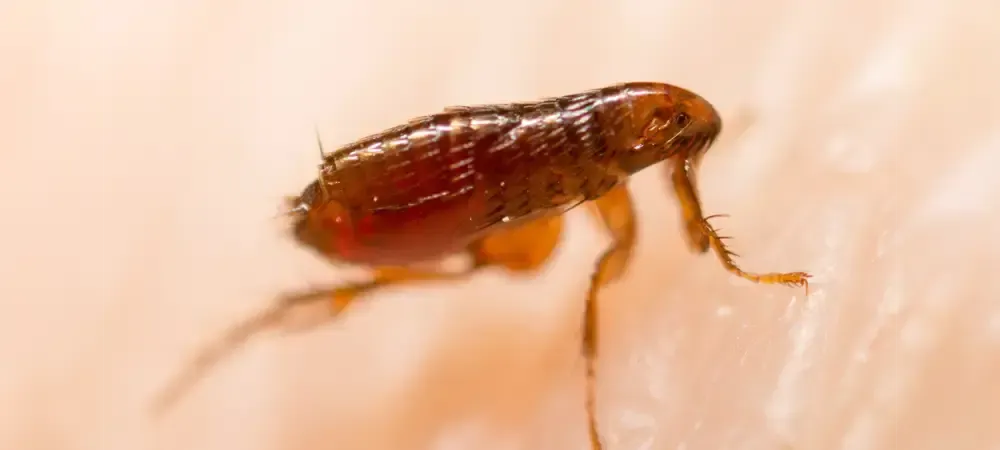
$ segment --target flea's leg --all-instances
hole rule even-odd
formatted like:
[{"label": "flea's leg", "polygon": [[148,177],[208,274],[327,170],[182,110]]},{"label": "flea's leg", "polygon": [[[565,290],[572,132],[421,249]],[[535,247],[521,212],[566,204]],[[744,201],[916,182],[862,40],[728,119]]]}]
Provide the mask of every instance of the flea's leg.
[{"label": "flea's leg", "polygon": [[398,267],[384,267],[375,269],[373,279],[369,282],[343,286],[338,288],[317,293],[292,301],[297,302],[307,301],[317,295],[332,299],[334,312],[339,312],[360,296],[382,287],[419,282],[453,280],[465,277],[478,270],[493,266],[500,266],[514,272],[531,272],[536,270],[547,262],[559,241],[561,235],[563,220],[561,216],[550,216],[537,219],[524,224],[499,230],[488,235],[471,244],[467,251],[475,260],[470,268],[454,273],[418,270]]},{"label": "flea's leg", "polygon": [[722,215],[704,217],[695,183],[694,171],[697,164],[687,154],[682,154],[669,161],[668,166],[671,171],[671,179],[681,207],[686,229],[686,237],[693,250],[703,253],[711,247],[726,270],[740,277],[757,283],[768,284],[782,284],[794,286],[805,286],[808,292],[808,279],[810,275],[804,272],[778,273],[756,273],[744,271],[733,260],[737,255],[729,250],[724,243],[730,237],[719,236],[708,220]]},{"label": "flea's leg", "polygon": [[703,253],[709,250],[710,243],[708,237],[703,231],[703,214],[697,189],[695,175],[697,162],[687,157],[679,156],[668,162],[667,166],[670,171],[672,185],[679,202],[686,232],[685,236],[688,244],[692,251]]},{"label": "flea's leg", "polygon": [[501,229],[482,238],[470,247],[471,252],[475,257],[475,266],[501,266],[512,272],[532,272],[538,270],[548,261],[559,242],[562,234],[563,222],[563,217],[558,215],[539,218],[519,226]]},{"label": "flea's leg", "polygon": [[524,224],[498,230],[481,238],[469,246],[468,252],[474,259],[472,266],[465,270],[453,273],[433,271],[425,271],[399,267],[383,267],[374,269],[374,275],[371,281],[315,292],[289,300],[287,303],[292,305],[312,301],[317,297],[331,299],[334,312],[340,312],[360,296],[382,287],[419,282],[454,280],[465,277],[478,270],[493,266],[500,266],[514,272],[528,272],[535,271],[547,262],[559,241],[561,235],[563,220],[561,216],[550,216],[540,218]]},{"label": "flea's leg", "polygon": [[483,238],[471,245],[468,252],[474,257],[474,264],[466,270],[451,272],[412,269],[403,267],[377,267],[372,270],[373,276],[371,280],[332,288],[317,289],[284,298],[270,308],[233,327],[212,345],[203,349],[186,369],[157,400],[154,406],[154,413],[161,413],[210,368],[217,364],[254,335],[281,325],[293,310],[306,305],[327,303],[331,308],[328,316],[334,316],[364,295],[383,287],[421,282],[456,280],[488,266],[503,266],[510,270],[522,272],[534,270],[546,262],[559,240],[562,226],[562,218],[557,216],[538,219],[520,226],[504,229]]},{"label": "flea's leg", "polygon": [[586,361],[587,373],[587,390],[586,394],[588,425],[592,449],[598,450],[603,448],[597,428],[595,408],[596,384],[596,366],[598,359],[598,293],[601,288],[620,278],[627,268],[635,245],[636,231],[635,216],[631,196],[625,184],[620,184],[604,195],[590,204],[612,239],[612,244],[600,257],[593,272],[587,296],[583,332],[583,350]]},{"label": "flea's leg", "polygon": [[406,282],[414,282],[422,280],[440,280],[468,275],[473,269],[456,273],[435,272],[386,267],[375,269],[373,280],[363,283],[352,284],[330,289],[318,289],[301,294],[284,298],[269,308],[234,326],[212,344],[202,349],[196,356],[156,399],[153,406],[153,414],[158,415],[163,413],[179,399],[182,393],[187,391],[211,369],[241,346],[256,334],[281,326],[289,314],[296,308],[310,304],[332,302],[331,315],[335,315],[360,295],[379,287]]}]

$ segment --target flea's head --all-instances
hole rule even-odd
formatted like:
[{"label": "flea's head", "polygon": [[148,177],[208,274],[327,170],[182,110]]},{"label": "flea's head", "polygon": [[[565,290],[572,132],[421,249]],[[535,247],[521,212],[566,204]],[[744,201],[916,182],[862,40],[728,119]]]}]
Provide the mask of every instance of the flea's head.
[{"label": "flea's head", "polygon": [[625,162],[626,169],[634,172],[661,161],[674,158],[698,161],[722,131],[722,121],[716,109],[706,100],[697,94],[676,86],[659,83],[635,83],[627,87],[627,97],[631,101],[627,106],[626,128],[631,141],[626,145],[630,150]]}]

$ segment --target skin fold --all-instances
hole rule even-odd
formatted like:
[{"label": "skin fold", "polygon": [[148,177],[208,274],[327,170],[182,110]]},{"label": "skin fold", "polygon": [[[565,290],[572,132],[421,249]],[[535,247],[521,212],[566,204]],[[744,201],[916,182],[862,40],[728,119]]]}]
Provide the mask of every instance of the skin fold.
[{"label": "skin fold", "polygon": [[8,210],[0,240],[0,405],[0,447],[26,449],[486,449],[588,448],[579,324],[594,262],[610,241],[582,207],[567,216],[553,258],[537,276],[490,269],[458,281],[433,281],[386,289],[350,306],[336,321],[325,320],[323,308],[304,308],[284,328],[256,336],[210,370],[161,416],[150,415],[150,404],[198,352],[241,321],[265,310],[282,295],[366,278],[363,268],[330,265],[293,242],[281,202],[317,176],[316,127],[328,149],[445,106],[531,100],[631,80],[663,81],[691,89],[714,103],[726,124],[720,138],[699,162],[697,177],[704,213],[729,215],[715,220],[746,270],[810,272],[810,296],[801,288],[750,284],[726,272],[711,253],[692,252],[667,170],[655,166],[634,177],[629,185],[637,213],[637,242],[628,271],[601,293],[597,421],[607,449],[979,449],[999,447],[1000,308],[989,273],[1000,261],[1000,190],[994,168],[1000,166],[1000,33],[993,24],[1000,8],[987,2],[810,1],[717,2],[637,1],[598,5],[567,1],[487,3],[403,2],[114,2],[57,5],[21,1],[1,10],[0,25],[16,43],[0,49],[6,70],[0,71],[0,193]]}]

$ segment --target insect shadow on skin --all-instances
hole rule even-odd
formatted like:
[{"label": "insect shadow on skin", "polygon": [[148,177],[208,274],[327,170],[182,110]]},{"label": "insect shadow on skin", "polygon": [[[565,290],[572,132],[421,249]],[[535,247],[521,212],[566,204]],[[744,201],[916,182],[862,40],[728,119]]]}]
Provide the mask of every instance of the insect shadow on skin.
[{"label": "insect shadow on skin", "polygon": [[[636,215],[627,182],[630,176],[662,162],[679,202],[686,240],[693,253],[713,251],[726,271],[757,283],[805,286],[808,296],[808,273],[755,273],[742,270],[710,220],[724,216],[703,214],[694,175],[704,154],[722,132],[722,120],[710,102],[686,89],[664,83],[630,82],[530,103],[452,107],[362,139],[327,154],[323,152],[318,177],[297,196],[288,200],[292,234],[297,242],[335,263],[349,263],[372,269],[371,281],[287,296],[267,311],[233,329],[191,364],[190,369],[158,403],[160,412],[209,366],[260,331],[276,326],[297,306],[319,303],[329,305],[329,316],[334,316],[360,296],[382,287],[419,282],[458,280],[486,267],[502,267],[513,273],[534,274],[548,261],[562,234],[564,213],[584,204],[611,237],[611,244],[596,261],[589,286],[582,326],[582,352],[587,364],[586,407],[590,443],[594,449],[603,449],[595,417],[594,391],[598,341],[596,302],[599,289],[619,279],[628,267],[636,242]],[[472,257],[468,269],[452,272],[417,269],[413,265],[458,253]]]}]

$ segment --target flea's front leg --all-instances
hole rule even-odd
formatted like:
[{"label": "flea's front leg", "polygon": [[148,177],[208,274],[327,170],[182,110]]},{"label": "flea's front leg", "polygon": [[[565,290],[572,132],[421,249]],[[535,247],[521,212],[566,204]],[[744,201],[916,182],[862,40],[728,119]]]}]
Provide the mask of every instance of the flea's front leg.
[{"label": "flea's front leg", "polygon": [[726,270],[740,277],[757,283],[768,284],[782,284],[796,286],[805,286],[808,292],[808,279],[810,275],[804,272],[784,272],[757,273],[744,271],[733,261],[737,255],[729,250],[723,241],[728,240],[729,236],[720,236],[708,220],[722,215],[705,217],[702,211],[694,176],[695,163],[686,153],[675,157],[668,162],[672,182],[682,210],[688,241],[694,250],[703,253],[711,247]]},{"label": "flea's front leg", "polygon": [[708,237],[704,232],[702,225],[704,218],[697,189],[695,178],[695,162],[686,155],[679,155],[667,163],[670,173],[671,181],[680,206],[686,232],[685,236],[688,244],[692,251],[703,253],[708,251],[710,245]]}]

